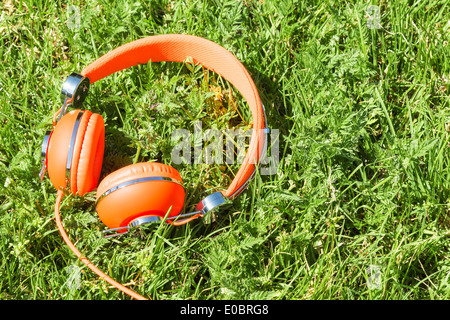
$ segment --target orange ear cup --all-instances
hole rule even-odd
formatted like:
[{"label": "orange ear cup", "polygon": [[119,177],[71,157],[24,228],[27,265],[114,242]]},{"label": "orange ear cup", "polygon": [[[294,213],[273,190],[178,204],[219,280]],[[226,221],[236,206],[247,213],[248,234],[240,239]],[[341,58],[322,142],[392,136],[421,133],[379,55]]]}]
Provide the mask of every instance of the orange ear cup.
[{"label": "orange ear cup", "polygon": [[180,174],[174,168],[164,164],[158,163],[139,163],[124,167],[108,175],[100,184],[97,189],[97,213],[104,224],[110,228],[125,227],[132,221],[140,217],[147,216],[159,216],[163,218],[170,209],[169,217],[176,216],[182,209],[184,204],[185,192]]},{"label": "orange ear cup", "polygon": [[48,171],[49,177],[53,185],[57,190],[67,187],[67,178],[66,166],[70,143],[74,128],[78,115],[81,110],[72,110],[62,117],[55,127],[49,142],[47,153]]},{"label": "orange ear cup", "polygon": [[[82,195],[93,190],[98,183],[100,175],[103,159],[105,135],[104,121],[102,117],[89,111],[73,110],[63,116],[56,126],[49,142],[48,151],[48,171],[50,179],[56,189],[67,188],[73,193]],[[66,170],[69,156],[70,170]],[[72,153],[70,154],[70,143],[73,142]],[[75,139],[72,141],[72,137],[75,133]]]}]

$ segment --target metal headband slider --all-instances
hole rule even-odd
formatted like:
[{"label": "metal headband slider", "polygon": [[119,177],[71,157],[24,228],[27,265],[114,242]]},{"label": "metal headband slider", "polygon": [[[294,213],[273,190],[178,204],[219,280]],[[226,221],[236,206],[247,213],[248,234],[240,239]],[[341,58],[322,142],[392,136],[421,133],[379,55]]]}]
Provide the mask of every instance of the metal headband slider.
[{"label": "metal headband slider", "polygon": [[63,84],[61,95],[63,104],[67,99],[71,100],[71,104],[76,108],[80,106],[87,96],[89,90],[90,82],[89,78],[88,78],[76,73],[72,73]]},{"label": "metal headband slider", "polygon": [[224,208],[231,205],[232,201],[228,197],[224,196],[222,192],[216,192],[209,195],[198,203],[195,209],[203,213],[203,221],[205,224],[209,224],[215,220],[214,213],[219,207]]},{"label": "metal headband slider", "polygon": [[69,105],[71,105],[76,108],[80,107],[80,106],[87,96],[89,91],[90,82],[89,78],[88,78],[76,73],[72,73],[63,84],[61,94],[63,105],[60,112],[59,116],[58,121],[64,116]]}]

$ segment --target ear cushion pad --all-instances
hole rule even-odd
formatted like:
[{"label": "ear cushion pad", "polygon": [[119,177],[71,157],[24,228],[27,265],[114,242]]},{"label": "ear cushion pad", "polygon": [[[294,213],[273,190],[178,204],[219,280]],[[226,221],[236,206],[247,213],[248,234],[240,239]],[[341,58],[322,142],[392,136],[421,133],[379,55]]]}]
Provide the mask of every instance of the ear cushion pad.
[{"label": "ear cushion pad", "polygon": [[[124,167],[108,175],[99,185],[97,189],[97,212],[102,222],[110,228],[116,228],[126,226],[133,220],[140,217],[150,215],[163,217],[169,212],[169,217],[176,215],[183,209],[185,193],[182,183],[181,177],[177,170],[167,165],[159,163],[139,163]],[[161,177],[174,179],[175,181],[152,180],[142,182],[132,182],[138,179],[143,179],[150,177]],[[106,195],[105,192],[114,188],[114,190]],[[122,185],[128,183],[128,185]]]},{"label": "ear cushion pad", "polygon": [[105,130],[103,118],[98,114],[94,114],[90,111],[86,111],[81,118],[75,142],[70,179],[71,192],[82,195],[93,190],[97,186],[100,176],[103,161],[105,138]]}]

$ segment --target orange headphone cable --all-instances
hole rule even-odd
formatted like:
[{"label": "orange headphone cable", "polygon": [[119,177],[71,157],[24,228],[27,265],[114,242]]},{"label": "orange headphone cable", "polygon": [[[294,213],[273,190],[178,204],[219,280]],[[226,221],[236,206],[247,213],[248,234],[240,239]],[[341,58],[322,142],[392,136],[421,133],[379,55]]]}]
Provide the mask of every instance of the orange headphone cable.
[{"label": "orange headphone cable", "polygon": [[148,299],[140,295],[128,288],[117,282],[104,273],[96,267],[85,257],[79,252],[75,246],[71,241],[68,236],[63,227],[59,211],[61,202],[65,194],[60,190],[58,190],[57,197],[55,205],[55,216],[57,225],[60,233],[66,243],[76,256],[88,267],[100,277],[118,289],[130,296],[138,300],[146,300]]}]

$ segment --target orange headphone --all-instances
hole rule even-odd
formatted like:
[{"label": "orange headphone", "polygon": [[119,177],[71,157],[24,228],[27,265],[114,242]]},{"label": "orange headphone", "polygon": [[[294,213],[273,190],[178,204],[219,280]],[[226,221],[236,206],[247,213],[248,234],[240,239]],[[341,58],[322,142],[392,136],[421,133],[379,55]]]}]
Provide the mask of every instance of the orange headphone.
[{"label": "orange headphone", "polygon": [[[248,72],[235,56],[221,46],[203,38],[187,35],[170,34],[153,36],[134,41],[119,47],[103,56],[85,68],[80,74],[72,73],[63,85],[62,94],[65,102],[53,117],[53,130],[45,135],[41,152],[42,167],[40,173],[41,181],[47,171],[52,184],[58,190],[55,208],[55,215],[58,228],[67,245],[87,266],[105,280],[127,294],[137,299],[146,299],[113,280],[97,268],[79,252],[67,236],[61,221],[59,211],[64,191],[79,195],[83,195],[96,189],[96,209],[100,219],[109,229],[104,231],[112,234],[107,237],[125,233],[131,228],[157,221],[165,221],[174,225],[180,225],[200,217],[204,217],[235,198],[245,189],[253,177],[267,147],[267,124],[264,109],[255,85]],[[184,62],[188,57],[225,78],[242,94],[250,108],[253,120],[253,129],[247,153],[241,166],[232,182],[226,191],[212,193],[197,204],[195,212],[179,214],[184,205],[185,192],[180,174],[173,167],[160,163],[137,163],[122,168],[108,175],[98,185],[103,160],[105,137],[105,125],[102,117],[87,110],[76,109],[66,113],[68,106],[79,107],[86,98],[91,84],[115,72],[140,64],[163,61]]]}]

